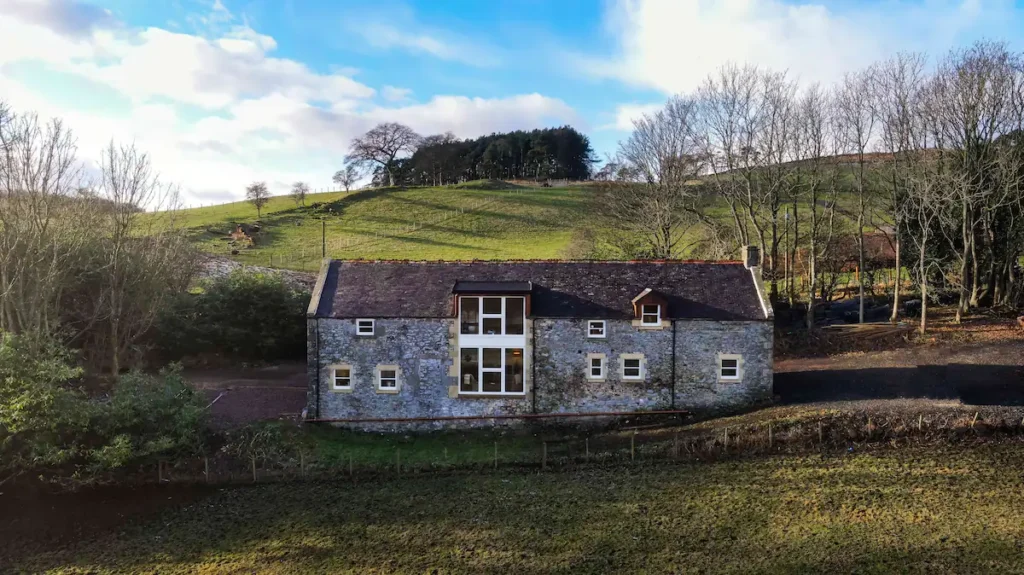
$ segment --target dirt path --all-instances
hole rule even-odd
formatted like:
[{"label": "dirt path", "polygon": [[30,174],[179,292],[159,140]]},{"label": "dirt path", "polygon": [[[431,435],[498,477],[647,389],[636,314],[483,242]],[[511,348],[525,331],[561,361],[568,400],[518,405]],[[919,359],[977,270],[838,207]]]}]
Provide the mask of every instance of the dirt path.
[{"label": "dirt path", "polygon": [[216,428],[227,428],[255,421],[271,419],[297,419],[306,403],[307,376],[305,363],[294,362],[259,368],[217,369],[201,369],[187,370],[185,375],[194,385],[208,396],[211,402],[211,424]]}]

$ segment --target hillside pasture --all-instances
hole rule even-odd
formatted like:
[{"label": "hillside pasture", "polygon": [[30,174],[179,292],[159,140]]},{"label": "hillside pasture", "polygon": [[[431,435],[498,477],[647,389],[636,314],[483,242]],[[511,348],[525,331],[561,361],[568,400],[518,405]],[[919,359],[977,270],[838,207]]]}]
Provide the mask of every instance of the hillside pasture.
[{"label": "hillside pasture", "polygon": [[[335,192],[308,195],[305,206],[298,206],[288,197],[274,197],[264,209],[260,232],[253,234],[254,246],[237,248],[240,254],[232,257],[244,263],[301,269],[317,269],[321,254],[321,225],[325,225],[328,257],[343,259],[517,259],[562,257],[577,227],[585,224],[587,189],[582,187],[532,188],[480,182],[449,187],[427,188],[378,188],[347,193]],[[206,252],[229,257],[233,248],[225,238],[237,224],[255,224],[255,209],[244,201],[224,205],[184,210],[178,214],[178,224],[188,229],[193,240]]]}]

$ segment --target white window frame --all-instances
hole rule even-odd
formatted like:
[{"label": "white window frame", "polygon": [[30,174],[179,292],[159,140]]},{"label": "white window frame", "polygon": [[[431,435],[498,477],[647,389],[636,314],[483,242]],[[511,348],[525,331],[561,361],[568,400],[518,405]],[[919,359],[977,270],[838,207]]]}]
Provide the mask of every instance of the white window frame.
[{"label": "white window frame", "polygon": [[[375,372],[375,386],[377,393],[388,394],[398,394],[401,386],[401,371],[398,365],[377,365]],[[395,375],[394,379],[395,385],[386,387],[382,386],[383,377],[382,376],[384,371],[394,371]]]},{"label": "white window frame", "polygon": [[[354,376],[352,367],[351,365],[342,363],[329,366],[330,380],[330,388],[332,391],[347,392],[353,390],[353,380]],[[349,373],[348,380],[348,384],[344,386],[340,386],[336,383],[339,378],[337,370],[347,369]]]},{"label": "white window frame", "polygon": [[[485,345],[480,347],[474,346],[464,346],[459,349],[458,363],[459,395],[494,396],[504,396],[521,397],[525,396],[527,390],[526,373],[526,347],[507,346],[509,347],[489,346]],[[507,350],[519,349],[523,355],[523,391],[506,391],[507,386],[506,359]],[[476,391],[463,391],[462,386],[465,375],[462,371],[462,351],[466,349],[475,349],[477,353],[478,373],[477,371]],[[483,373],[501,373],[501,391],[483,391]],[[500,352],[501,364],[499,368],[490,368],[484,367],[483,353],[484,349],[498,349]]]},{"label": "white window frame", "polygon": [[[586,356],[586,380],[596,382],[605,381],[607,377],[607,362],[605,354],[593,353]],[[600,371],[600,375],[594,375],[593,370],[595,367],[594,362],[596,359],[599,363],[598,367]]]},{"label": "white window frame", "polygon": [[[718,354],[718,360],[717,373],[719,381],[730,382],[737,382],[742,380],[743,368],[743,359],[741,354]],[[735,370],[735,375],[729,376],[724,375],[722,371],[726,369]],[[735,367],[724,367],[724,361],[736,361]]]},{"label": "white window frame", "polygon": [[[593,339],[605,339],[607,334],[607,325],[605,320],[587,320],[587,337]],[[600,325],[600,334],[593,334],[593,328]]]},{"label": "white window frame", "polygon": [[[661,304],[641,304],[640,313],[641,326],[659,326],[662,324],[661,317]],[[646,315],[652,315],[644,310],[648,307],[654,307],[656,311],[654,313],[656,320],[655,322],[646,322],[644,319]]]},{"label": "white window frame", "polygon": [[[375,333],[375,320],[368,318],[360,318],[356,320],[356,335],[365,337],[368,336],[373,336]],[[363,323],[368,322],[368,331],[364,330],[367,326]]]},{"label": "white window frame", "polygon": [[[459,297],[458,306],[458,328],[460,337],[499,337],[503,336],[514,337],[525,337],[526,329],[526,296],[486,295],[467,295]],[[462,325],[463,298],[477,298],[478,312],[478,332],[474,334],[461,333]],[[510,298],[522,300],[523,318],[523,334],[507,334],[507,302]],[[484,300],[490,298],[501,299],[501,313],[484,313]],[[494,334],[488,334],[484,332],[484,319],[499,319],[501,323],[500,333]]]},{"label": "white window frame", "polygon": [[[621,354],[619,358],[620,370],[620,376],[622,380],[629,381],[640,381],[645,379],[645,362],[643,354]],[[638,367],[639,373],[637,376],[630,376],[626,375],[626,360],[638,360],[639,369]]]}]

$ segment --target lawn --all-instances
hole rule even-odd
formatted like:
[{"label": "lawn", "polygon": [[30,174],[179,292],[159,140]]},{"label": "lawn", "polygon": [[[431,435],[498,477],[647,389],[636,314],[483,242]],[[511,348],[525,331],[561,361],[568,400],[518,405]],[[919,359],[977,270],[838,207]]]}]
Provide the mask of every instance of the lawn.
[{"label": "lawn", "polygon": [[604,467],[572,472],[429,475],[351,482],[284,483],[205,490],[185,504],[109,530],[87,529],[60,544],[40,544],[0,523],[0,545],[12,558],[4,571],[47,571],[59,573],[151,572],[170,573],[534,573],[677,572],[681,573],[908,572],[1024,572],[1024,482],[1019,471],[1024,449],[1018,439],[972,447],[940,446],[803,456],[758,457],[717,462]]},{"label": "lawn", "polygon": [[[464,259],[561,258],[586,211],[587,188],[528,188],[483,182],[451,187],[378,189],[347,193],[337,192],[309,195],[305,206],[298,206],[288,197],[274,197],[263,210],[262,229],[253,248],[241,249],[235,258],[246,263],[298,269],[318,269],[321,255],[321,221],[325,222],[327,256],[337,258],[392,259]],[[236,203],[186,210],[178,214],[179,222],[205,252],[228,256],[232,249],[224,239],[237,223],[255,223],[257,211],[245,202]]]}]

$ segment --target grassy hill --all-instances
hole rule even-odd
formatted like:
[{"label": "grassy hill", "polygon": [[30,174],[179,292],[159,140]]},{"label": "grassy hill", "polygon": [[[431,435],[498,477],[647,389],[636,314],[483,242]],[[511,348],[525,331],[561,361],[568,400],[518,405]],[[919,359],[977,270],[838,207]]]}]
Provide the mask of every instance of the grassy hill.
[{"label": "grassy hill", "polygon": [[306,206],[296,206],[290,197],[274,197],[264,209],[259,232],[252,233],[253,247],[234,245],[226,238],[237,224],[255,224],[257,211],[246,201],[181,211],[179,223],[188,229],[193,240],[205,251],[247,263],[295,269],[318,269],[321,253],[321,225],[325,225],[328,257],[339,258],[390,259],[490,259],[563,257],[576,229],[585,224],[586,187],[530,188],[491,182],[473,182],[457,186],[430,188],[389,188],[308,195]]}]

